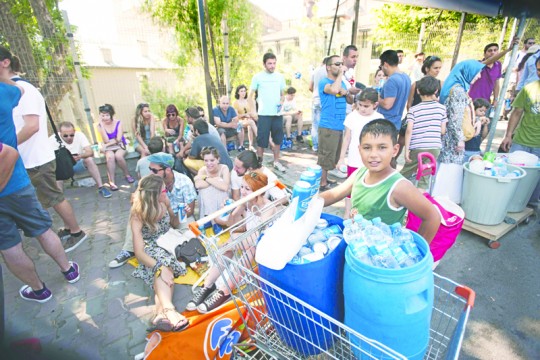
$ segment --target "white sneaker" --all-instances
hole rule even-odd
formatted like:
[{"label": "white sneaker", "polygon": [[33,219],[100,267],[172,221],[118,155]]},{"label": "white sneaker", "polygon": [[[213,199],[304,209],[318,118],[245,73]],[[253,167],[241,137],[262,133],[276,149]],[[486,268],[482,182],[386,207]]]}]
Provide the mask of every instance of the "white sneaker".
[{"label": "white sneaker", "polygon": [[347,174],[346,174],[342,172],[337,169],[332,169],[334,170],[328,171],[328,174],[341,179],[347,178]]},{"label": "white sneaker", "polygon": [[273,165],[273,167],[277,170],[281,172],[285,172],[286,170],[286,168],[279,162],[274,162]]}]

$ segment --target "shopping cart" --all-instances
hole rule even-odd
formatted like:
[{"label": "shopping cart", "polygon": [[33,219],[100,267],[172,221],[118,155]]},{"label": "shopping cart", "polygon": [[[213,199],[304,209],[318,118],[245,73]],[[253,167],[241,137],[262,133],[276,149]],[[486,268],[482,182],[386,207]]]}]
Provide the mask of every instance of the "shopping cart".
[{"label": "shopping cart", "polygon": [[[260,210],[259,215],[272,211],[272,215],[255,227],[239,234],[237,231],[245,229],[246,219],[226,230],[231,238],[221,246],[218,240],[223,234],[208,236],[201,230],[205,223],[238,206],[242,206],[252,199],[275,185],[268,186],[209,216],[190,224],[190,228],[206,246],[213,263],[219,267],[231,292],[232,299],[243,318],[244,325],[249,334],[249,341],[234,345],[233,355],[237,358],[260,359],[355,359],[359,353],[362,358],[406,359],[404,356],[376,341],[366,337],[339,321],[318,310],[312,306],[260,276],[258,267],[253,259],[257,242],[266,229],[280,217],[284,210],[276,208],[282,205],[273,203]],[[457,359],[460,351],[469,314],[474,303],[475,293],[470,289],[442,276],[435,274],[434,305],[430,329],[430,338],[425,359]]]}]

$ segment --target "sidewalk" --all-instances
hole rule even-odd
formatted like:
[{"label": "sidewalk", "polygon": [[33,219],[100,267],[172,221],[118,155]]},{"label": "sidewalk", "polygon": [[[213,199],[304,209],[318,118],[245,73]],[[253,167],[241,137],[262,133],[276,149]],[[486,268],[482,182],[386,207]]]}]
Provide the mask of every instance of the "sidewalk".
[{"label": "sidewalk", "polygon": [[[45,255],[35,239],[24,239],[25,250],[34,261],[41,277],[55,296],[49,303],[41,304],[23,301],[17,292],[22,285],[7,269],[2,261],[5,295],[5,344],[18,340],[33,337],[39,338],[43,349],[43,359],[130,359],[144,350],[146,329],[154,307],[153,291],[140,280],[132,277],[133,266],[128,265],[115,269],[109,269],[108,264],[121,248],[129,215],[129,196],[136,187],[121,181],[119,190],[108,200],[97,195],[94,188],[67,188],[65,193],[75,210],[81,226],[90,235],[86,242],[68,255],[70,259],[78,262],[81,267],[81,281],[70,285],[64,280],[55,263]],[[483,239],[464,231],[437,270],[441,274],[472,287],[477,293],[477,306],[472,312],[462,353],[464,358],[500,359],[509,358],[533,358],[540,350],[538,299],[540,295],[539,242],[540,227],[537,218],[504,236],[500,250],[490,250]],[[283,162],[289,168],[285,174],[275,172],[287,186],[291,187],[306,167],[316,162],[316,156],[306,145],[303,149],[281,153]],[[174,302],[178,309],[183,309],[190,298],[191,290],[189,286],[176,285]],[[343,201],[324,210],[342,217]],[[54,230],[62,225],[54,212]],[[265,153],[264,164],[270,164],[272,159],[270,153]],[[494,337],[506,341],[493,342]]]}]

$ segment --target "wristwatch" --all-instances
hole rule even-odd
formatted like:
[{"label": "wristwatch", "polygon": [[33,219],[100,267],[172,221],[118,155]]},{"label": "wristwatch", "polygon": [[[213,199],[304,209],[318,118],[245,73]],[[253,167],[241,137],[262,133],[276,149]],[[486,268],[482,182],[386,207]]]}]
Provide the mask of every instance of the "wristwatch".
[{"label": "wristwatch", "polygon": [[208,176],[206,175],[205,175],[202,180],[207,182],[207,180]]}]

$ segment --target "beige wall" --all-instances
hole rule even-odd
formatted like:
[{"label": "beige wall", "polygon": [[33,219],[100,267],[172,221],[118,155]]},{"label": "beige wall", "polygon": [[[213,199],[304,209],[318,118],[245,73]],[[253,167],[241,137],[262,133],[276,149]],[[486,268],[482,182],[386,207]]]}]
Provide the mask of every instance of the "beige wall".
[{"label": "beige wall", "polygon": [[[106,103],[112,104],[115,109],[117,118],[121,120],[125,130],[129,131],[137,104],[147,101],[142,98],[142,92],[141,81],[143,76],[147,77],[151,87],[157,87],[171,89],[177,89],[180,85],[176,76],[172,70],[150,69],[91,68],[91,78],[84,81],[90,109],[95,124],[99,121],[98,107]],[[70,93],[65,96],[58,110],[57,121],[71,121],[91,138],[90,131],[78,85],[75,81]],[[153,112],[160,118],[165,109],[153,109],[150,103]]]}]

